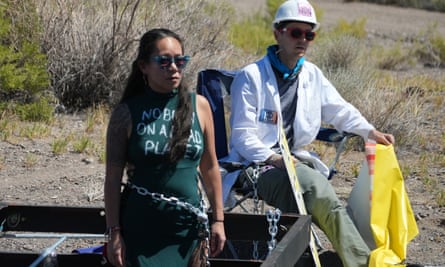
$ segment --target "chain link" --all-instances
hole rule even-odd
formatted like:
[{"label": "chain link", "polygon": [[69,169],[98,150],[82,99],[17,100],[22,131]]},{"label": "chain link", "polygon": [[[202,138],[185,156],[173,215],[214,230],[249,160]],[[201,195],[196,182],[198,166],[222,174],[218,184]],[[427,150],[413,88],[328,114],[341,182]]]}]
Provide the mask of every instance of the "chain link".
[{"label": "chain link", "polygon": [[205,245],[200,252],[205,256],[206,266],[209,267],[210,265],[209,256],[210,246],[210,242],[209,240],[210,236],[209,223],[208,216],[206,212],[206,204],[203,198],[201,196],[201,208],[198,208],[187,202],[181,200],[176,197],[168,197],[161,193],[151,192],[144,187],[138,186],[130,182],[127,182],[127,186],[131,189],[136,191],[139,195],[144,196],[148,196],[157,201],[163,201],[171,205],[179,207],[190,212],[191,213],[196,215],[197,219],[201,226],[199,237],[200,238],[205,240]]},{"label": "chain link", "polygon": [[253,195],[252,197],[254,202],[253,209],[254,214],[259,214],[259,203],[258,184],[258,180],[260,172],[260,168],[258,164],[255,164],[255,166],[251,168],[252,172],[252,173],[250,176],[248,171],[245,172],[248,177],[252,183]]},{"label": "chain link", "polygon": [[254,260],[258,260],[259,258],[259,253],[258,249],[259,241],[253,240],[252,243],[253,243],[253,247],[252,256]]},{"label": "chain link", "polygon": [[268,230],[271,237],[271,239],[268,243],[268,253],[269,255],[276,246],[276,238],[275,238],[278,232],[278,228],[277,224],[279,221],[281,216],[281,212],[278,208],[274,210],[276,211],[268,210],[266,214],[266,218],[269,224],[269,226]]},{"label": "chain link", "polygon": [[177,197],[167,197],[161,193],[152,192],[148,191],[145,187],[138,186],[132,183],[128,182],[127,184],[130,189],[136,190],[137,193],[142,196],[148,196],[155,200],[160,201],[164,201],[171,205],[180,207],[196,215],[199,222],[204,224],[208,223],[208,216],[205,211],[205,203],[202,199],[202,209],[198,208],[187,202],[179,200]]}]

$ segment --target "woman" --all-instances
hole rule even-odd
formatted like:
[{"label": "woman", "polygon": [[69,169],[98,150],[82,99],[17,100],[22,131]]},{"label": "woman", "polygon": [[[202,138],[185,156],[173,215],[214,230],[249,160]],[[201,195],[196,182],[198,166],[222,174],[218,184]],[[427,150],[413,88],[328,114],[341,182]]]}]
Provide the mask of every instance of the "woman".
[{"label": "woman", "polygon": [[[190,266],[192,255],[200,240],[198,235],[203,225],[197,219],[202,200],[198,185],[198,166],[203,178],[203,184],[213,211],[210,241],[210,256],[215,256],[222,251],[225,242],[224,221],[221,187],[221,179],[215,153],[213,121],[209,104],[204,97],[188,91],[182,83],[182,72],[190,58],[184,55],[183,41],[177,34],[167,29],[153,29],[144,34],[140,41],[138,56],[134,62],[122,99],[111,115],[107,133],[105,193],[105,206],[109,240],[107,247],[107,257],[113,266]],[[129,179],[121,195],[121,184],[125,168]]]}]

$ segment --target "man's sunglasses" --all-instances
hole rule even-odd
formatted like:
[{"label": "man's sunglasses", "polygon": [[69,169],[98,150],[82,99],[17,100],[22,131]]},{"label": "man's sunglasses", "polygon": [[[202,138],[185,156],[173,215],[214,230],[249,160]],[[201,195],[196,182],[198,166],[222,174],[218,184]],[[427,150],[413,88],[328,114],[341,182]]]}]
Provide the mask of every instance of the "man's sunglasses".
[{"label": "man's sunglasses", "polygon": [[295,39],[299,39],[302,37],[304,37],[307,41],[311,41],[315,39],[316,33],[313,31],[307,30],[309,31],[304,31],[299,28],[284,28],[279,31],[281,32],[289,32],[290,36]]},{"label": "man's sunglasses", "polygon": [[157,56],[153,57],[153,61],[157,62],[159,66],[162,70],[167,70],[174,63],[179,70],[181,70],[185,68],[190,59],[190,56],[186,55],[187,56],[176,56],[172,57],[168,56]]}]

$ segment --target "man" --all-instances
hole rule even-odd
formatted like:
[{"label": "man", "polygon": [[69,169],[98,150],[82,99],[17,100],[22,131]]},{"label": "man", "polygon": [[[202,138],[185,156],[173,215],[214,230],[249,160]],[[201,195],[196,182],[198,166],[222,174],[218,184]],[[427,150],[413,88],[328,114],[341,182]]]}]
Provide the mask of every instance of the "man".
[{"label": "man", "polygon": [[[371,139],[379,143],[387,145],[394,143],[394,136],[376,130],[353,106],[344,100],[318,67],[303,58],[310,43],[315,37],[315,30],[319,27],[313,7],[305,0],[291,0],[285,2],[278,8],[273,24],[273,33],[277,44],[268,47],[266,56],[242,69],[236,76],[231,86],[232,98],[230,153],[225,160],[232,162],[241,162],[247,165],[252,162],[265,162],[266,166],[261,168],[258,183],[258,193],[269,204],[287,212],[298,211],[278,144],[280,131],[279,124],[283,125],[290,149],[293,155],[307,210],[312,216],[314,222],[323,230],[346,267],[367,266],[370,251],[357,230],[327,179],[328,169],[321,161],[302,148],[314,141],[323,121],[332,125],[338,130],[358,134],[366,140]],[[240,174],[239,179],[245,177]]]}]

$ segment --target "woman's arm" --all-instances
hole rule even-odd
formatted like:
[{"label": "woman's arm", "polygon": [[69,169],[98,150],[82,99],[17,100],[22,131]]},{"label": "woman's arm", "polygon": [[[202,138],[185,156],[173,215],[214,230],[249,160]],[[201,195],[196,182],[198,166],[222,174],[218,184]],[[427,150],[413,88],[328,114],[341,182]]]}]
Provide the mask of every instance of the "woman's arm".
[{"label": "woman's arm", "polygon": [[127,105],[120,104],[113,112],[110,119],[107,131],[106,144],[106,168],[104,190],[105,211],[109,242],[107,248],[107,257],[111,264],[115,266],[124,266],[124,259],[125,249],[120,230],[120,209],[121,187],[121,183],[126,162],[127,141],[131,124],[131,118]]},{"label": "woman's arm", "polygon": [[197,107],[199,119],[204,136],[204,141],[205,145],[203,154],[200,163],[200,171],[202,175],[203,182],[213,213],[213,218],[211,242],[211,256],[215,256],[222,251],[226,239],[224,229],[224,217],[222,195],[222,188],[221,177],[215,149],[213,120],[212,113],[209,105],[206,99],[202,95],[197,95]]}]

